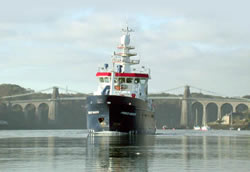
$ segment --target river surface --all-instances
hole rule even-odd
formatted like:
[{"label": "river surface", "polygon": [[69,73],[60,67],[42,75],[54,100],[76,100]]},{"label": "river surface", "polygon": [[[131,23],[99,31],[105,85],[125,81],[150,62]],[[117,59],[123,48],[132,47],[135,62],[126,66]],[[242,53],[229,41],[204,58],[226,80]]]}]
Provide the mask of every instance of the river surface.
[{"label": "river surface", "polygon": [[109,171],[121,172],[124,171],[155,171],[159,172],[164,171],[210,171],[239,171],[250,171],[250,131],[230,131],[216,130],[204,131],[182,130],[158,130],[156,135],[150,136],[100,137],[102,136],[88,137],[87,130],[0,130],[0,172],[16,171],[21,172],[34,171],[52,172],[56,171],[61,172],[88,171],[102,172]]}]

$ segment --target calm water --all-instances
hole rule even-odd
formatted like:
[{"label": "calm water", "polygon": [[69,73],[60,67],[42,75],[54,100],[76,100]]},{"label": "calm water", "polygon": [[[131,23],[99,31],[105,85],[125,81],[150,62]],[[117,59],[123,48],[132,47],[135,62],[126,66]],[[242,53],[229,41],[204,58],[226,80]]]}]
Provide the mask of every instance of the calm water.
[{"label": "calm water", "polygon": [[87,137],[87,130],[16,130],[8,131],[0,130],[0,171],[16,171],[20,172],[33,171],[44,171],[48,172],[53,171],[67,172],[80,171],[153,171],[212,171],[250,171],[250,131],[218,131],[212,130],[207,132],[187,130],[174,130],[158,131],[156,136],[112,137]]}]

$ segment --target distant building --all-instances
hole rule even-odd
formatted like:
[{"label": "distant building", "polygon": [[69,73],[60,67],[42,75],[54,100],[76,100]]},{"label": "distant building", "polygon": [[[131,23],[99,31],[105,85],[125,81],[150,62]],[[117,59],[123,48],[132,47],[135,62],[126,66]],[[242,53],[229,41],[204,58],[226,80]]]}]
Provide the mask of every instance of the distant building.
[{"label": "distant building", "polygon": [[224,121],[220,124],[229,125],[231,121],[230,122],[230,117],[231,115],[230,114],[226,114],[226,115],[222,117],[222,121]]}]

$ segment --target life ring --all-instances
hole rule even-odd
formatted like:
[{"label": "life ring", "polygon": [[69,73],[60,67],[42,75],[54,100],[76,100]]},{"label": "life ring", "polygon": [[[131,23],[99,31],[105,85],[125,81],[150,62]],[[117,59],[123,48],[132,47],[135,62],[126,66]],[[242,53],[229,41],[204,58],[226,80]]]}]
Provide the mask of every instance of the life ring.
[{"label": "life ring", "polygon": [[115,86],[116,91],[117,90],[121,90],[121,88],[118,84],[117,86]]},{"label": "life ring", "polygon": [[119,85],[115,86],[115,89],[118,90],[123,90],[128,88],[128,86],[126,85],[122,85],[120,86]]}]

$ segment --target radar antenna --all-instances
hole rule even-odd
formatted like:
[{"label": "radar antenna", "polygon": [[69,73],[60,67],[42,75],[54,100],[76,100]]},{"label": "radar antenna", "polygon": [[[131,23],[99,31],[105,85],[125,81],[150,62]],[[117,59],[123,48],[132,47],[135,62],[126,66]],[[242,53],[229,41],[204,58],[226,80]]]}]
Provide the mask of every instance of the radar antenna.
[{"label": "radar antenna", "polygon": [[135,32],[133,31],[135,30],[131,29],[127,26],[126,29],[122,29],[122,31],[128,34],[130,32]]}]

